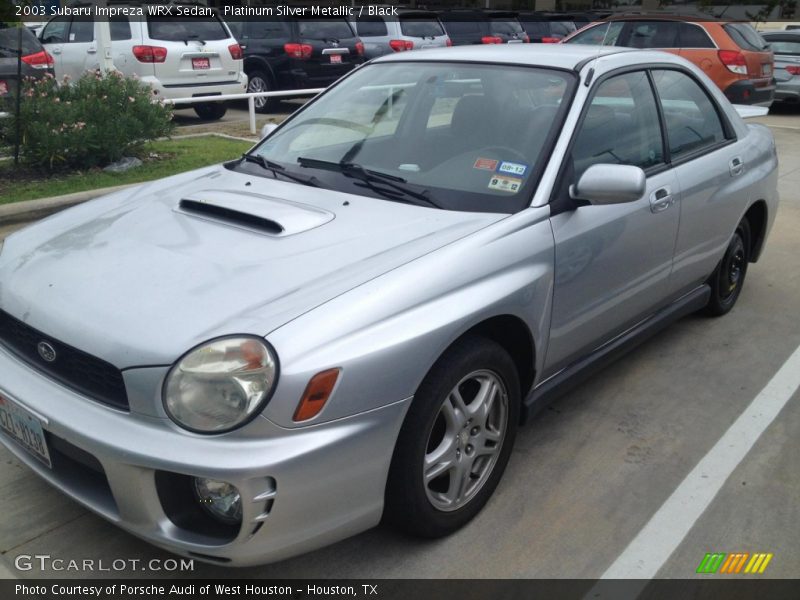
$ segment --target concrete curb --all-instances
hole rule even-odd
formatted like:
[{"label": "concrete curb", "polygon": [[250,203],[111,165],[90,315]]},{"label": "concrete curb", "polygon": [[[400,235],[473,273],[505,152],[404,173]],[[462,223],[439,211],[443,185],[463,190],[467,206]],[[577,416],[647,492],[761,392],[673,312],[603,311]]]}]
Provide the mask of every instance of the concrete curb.
[{"label": "concrete curb", "polygon": [[10,204],[0,205],[0,224],[11,224],[36,220],[43,218],[64,209],[98,197],[118,191],[136,185],[140,185],[140,183],[129,184],[80,192],[54,197],[19,202]]}]

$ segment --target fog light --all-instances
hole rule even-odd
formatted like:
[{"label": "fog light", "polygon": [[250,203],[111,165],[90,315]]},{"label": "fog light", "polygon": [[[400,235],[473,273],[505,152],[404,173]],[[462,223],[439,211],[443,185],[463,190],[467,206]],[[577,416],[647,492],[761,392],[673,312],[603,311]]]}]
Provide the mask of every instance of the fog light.
[{"label": "fog light", "polygon": [[203,478],[194,478],[194,490],[199,502],[207,512],[217,519],[228,524],[237,524],[241,522],[242,516],[242,506],[240,493],[234,485],[226,482]]}]

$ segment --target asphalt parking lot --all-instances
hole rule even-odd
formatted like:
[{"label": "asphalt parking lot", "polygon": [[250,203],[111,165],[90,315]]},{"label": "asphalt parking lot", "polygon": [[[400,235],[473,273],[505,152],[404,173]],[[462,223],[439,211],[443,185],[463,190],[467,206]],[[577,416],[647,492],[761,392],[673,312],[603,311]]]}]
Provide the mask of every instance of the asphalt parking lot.
[{"label": "asphalt parking lot", "polygon": [[[782,109],[761,120],[772,127],[779,147],[781,207],[763,257],[750,268],[739,303],[729,315],[718,320],[695,316],[684,318],[563,398],[520,431],[509,467],[493,499],[471,524],[453,536],[438,541],[420,541],[380,528],[301,557],[257,568],[231,569],[196,563],[194,572],[172,573],[168,576],[311,578],[596,578],[615,568],[637,564],[637,557],[625,552],[633,539],[644,563],[650,554],[666,559],[655,563],[657,577],[691,578],[706,552],[766,552],[774,555],[762,578],[796,578],[800,572],[800,393],[796,391],[741,461],[732,462],[732,472],[716,461],[697,477],[725,481],[706,507],[690,488],[676,514],[671,496],[709,453],[726,453],[724,433],[743,415],[800,344],[800,109]],[[17,577],[164,577],[164,572],[140,571],[86,573],[82,571],[16,570],[13,564],[18,555],[45,554],[62,559],[150,559],[170,556],[92,515],[39,479],[0,448],[0,500],[4,513],[0,536],[1,562]],[[674,514],[677,523],[673,531],[647,528],[648,524]],[[0,225],[0,238],[12,229]]]}]

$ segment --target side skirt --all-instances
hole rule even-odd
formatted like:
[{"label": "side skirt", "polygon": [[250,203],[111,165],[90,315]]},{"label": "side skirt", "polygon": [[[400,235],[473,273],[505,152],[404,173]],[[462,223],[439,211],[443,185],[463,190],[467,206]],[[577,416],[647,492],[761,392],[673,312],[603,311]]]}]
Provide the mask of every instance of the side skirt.
[{"label": "side skirt", "polygon": [[551,377],[534,388],[523,403],[521,421],[524,423],[546,407],[554,400],[572,389],[676,320],[702,309],[708,302],[711,292],[710,285],[703,284],[652,315],[622,334],[596,349],[586,356]]}]

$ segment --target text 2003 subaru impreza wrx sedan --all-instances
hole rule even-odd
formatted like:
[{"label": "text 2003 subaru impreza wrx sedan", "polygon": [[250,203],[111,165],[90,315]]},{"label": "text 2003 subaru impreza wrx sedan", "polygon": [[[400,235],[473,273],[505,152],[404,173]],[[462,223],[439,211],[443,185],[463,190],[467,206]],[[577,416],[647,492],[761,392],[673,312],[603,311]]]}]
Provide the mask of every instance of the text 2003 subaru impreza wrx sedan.
[{"label": "text 2003 subaru impreza wrx sedan", "polygon": [[463,525],[482,508],[501,479],[520,421],[578,377],[669,321],[701,308],[716,316],[728,312],[739,297],[748,263],[757,260],[777,210],[777,159],[773,139],[765,126],[747,125],[713,84],[688,62],[665,53],[563,46],[446,49],[383,58],[352,73],[288,120],[242,159],[140,186],[73,208],[8,237],[0,255],[0,438],[17,457],[58,488],[104,517],[148,541],[185,555],[232,564],[253,564],[290,556],[359,532],[385,519],[421,535],[439,537]]}]

